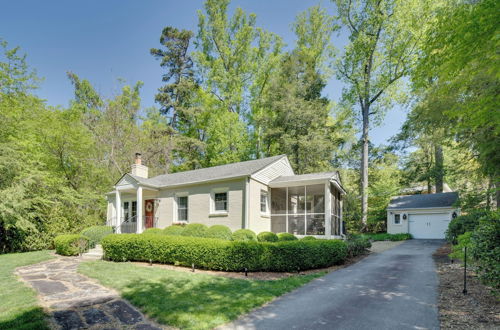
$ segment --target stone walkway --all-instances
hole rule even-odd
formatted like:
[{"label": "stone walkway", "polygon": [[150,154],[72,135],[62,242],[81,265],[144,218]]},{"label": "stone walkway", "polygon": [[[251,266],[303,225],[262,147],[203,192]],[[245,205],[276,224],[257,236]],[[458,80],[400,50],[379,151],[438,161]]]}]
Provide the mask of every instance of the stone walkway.
[{"label": "stone walkway", "polygon": [[18,268],[15,273],[36,290],[42,305],[51,313],[51,328],[56,329],[139,329],[146,330],[161,329],[162,327],[149,320],[140,312],[120,297],[118,293],[99,284],[95,281],[77,273],[78,264],[86,259],[74,257],[59,257],[52,260],[33,265]]}]

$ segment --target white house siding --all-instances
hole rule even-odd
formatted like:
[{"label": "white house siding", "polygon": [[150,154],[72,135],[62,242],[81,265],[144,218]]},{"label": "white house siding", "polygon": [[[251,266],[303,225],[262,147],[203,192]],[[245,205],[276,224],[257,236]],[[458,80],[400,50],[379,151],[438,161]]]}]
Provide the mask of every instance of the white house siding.
[{"label": "white house siding", "polygon": [[287,158],[284,157],[269,165],[263,169],[253,174],[252,178],[263,183],[267,184],[271,181],[281,176],[289,176],[294,175],[293,169],[292,169],[290,164]]},{"label": "white house siding", "polygon": [[260,201],[261,191],[263,190],[268,192],[268,207],[270,207],[270,190],[267,185],[265,185],[255,180],[250,179],[249,184],[249,206],[248,212],[249,218],[248,225],[251,230],[258,233],[265,231],[271,231],[271,227],[270,210],[269,210],[268,214],[262,214],[260,207]]},{"label": "white house siding", "polygon": [[[226,225],[233,231],[242,228],[242,224],[244,211],[244,199],[245,179],[238,179],[220,182],[200,184],[167,189],[163,189],[159,192],[158,197],[160,201],[156,215],[158,216],[158,227],[163,228],[173,224],[175,217],[174,213],[176,209],[174,204],[176,194],[188,195],[188,223],[201,223],[210,226],[216,224]],[[228,193],[228,213],[225,215],[210,215],[211,205],[211,194],[214,189],[227,189]]]}]

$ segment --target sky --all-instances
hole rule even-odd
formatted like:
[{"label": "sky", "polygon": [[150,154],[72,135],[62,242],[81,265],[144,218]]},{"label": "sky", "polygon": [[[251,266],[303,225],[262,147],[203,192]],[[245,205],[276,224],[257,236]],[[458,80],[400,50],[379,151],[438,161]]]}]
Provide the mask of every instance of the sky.
[{"label": "sky", "polygon": [[[143,108],[153,106],[155,93],[162,84],[161,79],[162,71],[157,60],[150,55],[149,50],[154,47],[159,47],[159,38],[163,27],[168,26],[197,31],[197,11],[203,9],[203,0],[186,0],[182,1],[164,0],[154,0],[136,1],[129,0],[83,1],[53,0],[49,1],[24,0],[4,1],[0,7],[0,38],[6,40],[10,47],[20,46],[23,52],[27,54],[27,63],[36,70],[38,75],[44,79],[37,94],[52,106],[67,106],[73,97],[73,88],[65,73],[71,71],[91,82],[98,92],[105,96],[110,97],[118,93],[121,87],[119,79],[124,79],[128,85],[140,80],[144,83],[141,94]],[[257,26],[280,35],[289,46],[293,46],[295,38],[291,26],[297,14],[318,3],[327,9],[329,13],[334,14],[334,7],[330,1],[306,0],[232,0],[230,10],[241,6],[247,13],[251,12],[257,14]],[[406,116],[405,111],[398,107],[389,110],[382,123],[370,131],[370,138],[375,145],[386,143],[386,140],[397,133]],[[325,88],[324,95],[337,102],[341,96],[342,84],[333,77]],[[333,38],[334,45],[340,49],[346,44],[347,37],[345,33],[341,33]]]}]

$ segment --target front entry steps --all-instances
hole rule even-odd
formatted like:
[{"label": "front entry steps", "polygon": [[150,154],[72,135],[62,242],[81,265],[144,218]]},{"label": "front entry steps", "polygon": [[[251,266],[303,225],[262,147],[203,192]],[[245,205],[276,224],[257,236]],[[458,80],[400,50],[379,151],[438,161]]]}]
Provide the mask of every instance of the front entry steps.
[{"label": "front entry steps", "polygon": [[102,246],[98,244],[92,249],[82,255],[85,259],[102,259],[103,255],[103,253]]}]

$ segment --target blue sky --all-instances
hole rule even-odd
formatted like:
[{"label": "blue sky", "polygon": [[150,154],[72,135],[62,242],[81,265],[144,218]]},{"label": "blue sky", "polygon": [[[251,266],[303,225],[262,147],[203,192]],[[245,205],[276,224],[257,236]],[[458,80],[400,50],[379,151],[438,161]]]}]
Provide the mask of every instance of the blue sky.
[{"label": "blue sky", "polygon": [[[73,95],[73,89],[66,75],[67,70],[89,80],[102,95],[111,96],[117,93],[120,87],[117,79],[121,78],[131,85],[139,80],[145,82],[141,93],[143,107],[154,106],[154,95],[161,84],[162,71],[158,63],[149,53],[150,48],[159,46],[159,37],[163,28],[168,25],[197,31],[197,11],[203,7],[203,0],[174,1],[170,0],[122,1],[115,0],[97,1],[93,0],[81,1],[37,1],[18,0],[3,2],[0,11],[0,37],[8,41],[10,46],[20,46],[27,55],[28,62],[44,80],[38,93],[48,104],[66,106]],[[240,7],[257,15],[257,25],[282,36],[286,44],[293,45],[294,35],[290,27],[297,14],[318,2],[305,0],[233,0],[231,8]],[[383,123],[378,127],[372,129],[370,134],[372,142],[376,144],[384,143],[386,139],[397,133],[406,115],[399,107],[388,112]],[[342,87],[341,83],[332,78],[325,89],[325,94],[335,101],[339,99]],[[347,40],[344,33],[334,38],[335,47],[341,48]],[[334,15],[333,6],[329,0],[320,3]]]}]

